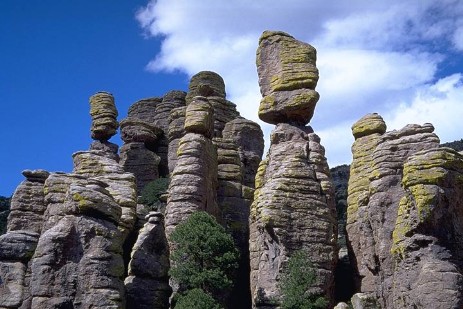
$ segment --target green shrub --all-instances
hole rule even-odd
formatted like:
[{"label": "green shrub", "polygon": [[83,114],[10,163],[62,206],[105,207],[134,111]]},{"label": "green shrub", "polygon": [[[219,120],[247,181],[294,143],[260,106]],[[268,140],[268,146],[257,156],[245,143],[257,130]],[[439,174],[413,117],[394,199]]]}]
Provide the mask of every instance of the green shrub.
[{"label": "green shrub", "polygon": [[224,297],[231,289],[233,285],[233,279],[235,272],[238,267],[239,253],[235,247],[233,239],[217,221],[211,216],[205,212],[200,211],[191,214],[187,220],[177,226],[170,238],[175,249],[171,252],[172,265],[169,274],[184,290],[191,290],[197,288],[201,289],[208,294],[214,297],[217,301],[222,302]]},{"label": "green shrub", "polygon": [[157,179],[146,184],[142,190],[141,195],[140,202],[148,206],[154,210],[159,210],[161,202],[160,200],[160,196],[166,193],[168,189],[169,183],[169,178],[164,178],[162,177]]},{"label": "green shrub", "polygon": [[195,289],[189,290],[186,294],[179,296],[178,301],[175,306],[175,309],[221,309],[220,305],[216,301],[213,297],[206,293],[201,289]]},{"label": "green shrub", "polygon": [[282,295],[281,308],[284,309],[317,309],[326,308],[328,304],[327,299],[309,292],[310,287],[316,282],[316,275],[312,265],[309,260],[306,252],[301,250],[293,253],[291,257],[289,258],[287,266],[283,272],[279,283],[279,287]]}]

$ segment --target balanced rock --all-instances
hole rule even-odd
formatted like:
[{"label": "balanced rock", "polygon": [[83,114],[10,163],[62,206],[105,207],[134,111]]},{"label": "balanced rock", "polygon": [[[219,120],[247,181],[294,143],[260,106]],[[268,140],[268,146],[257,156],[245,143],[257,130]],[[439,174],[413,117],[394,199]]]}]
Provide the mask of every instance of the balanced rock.
[{"label": "balanced rock", "polygon": [[306,43],[298,41],[291,36],[283,32],[265,31],[259,39],[259,46],[257,52],[257,69],[259,77],[259,83],[263,98],[261,101],[259,109],[259,118],[267,123],[276,124],[284,122],[305,125],[311,120],[319,95],[315,90],[319,76],[316,66],[316,50],[310,45]]},{"label": "balanced rock", "polygon": [[90,114],[92,118],[91,137],[96,140],[105,141],[109,140],[113,135],[115,135],[119,125],[117,121],[118,112],[114,103],[114,98],[111,93],[105,92],[99,92],[94,95],[90,97]]}]

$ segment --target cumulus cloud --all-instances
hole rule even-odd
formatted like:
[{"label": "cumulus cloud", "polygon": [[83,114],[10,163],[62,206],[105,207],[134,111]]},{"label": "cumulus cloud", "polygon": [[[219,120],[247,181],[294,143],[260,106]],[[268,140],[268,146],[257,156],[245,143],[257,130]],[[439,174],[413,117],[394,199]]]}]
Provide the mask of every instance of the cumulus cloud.
[{"label": "cumulus cloud", "polygon": [[[182,72],[192,75],[202,70],[212,70],[220,74],[226,82],[228,98],[237,104],[239,110],[244,117],[257,121],[257,110],[260,99],[255,62],[255,54],[260,34],[266,29],[286,31],[298,39],[312,44],[317,48],[320,79],[317,89],[321,97],[311,124],[321,137],[326,149],[326,154],[331,165],[350,162],[351,124],[366,113],[379,111],[390,123],[390,128],[412,122],[433,122],[443,141],[458,138],[447,127],[459,127],[458,132],[462,132],[460,122],[454,117],[461,109],[458,104],[458,93],[461,89],[461,75],[441,76],[442,68],[448,64],[448,49],[457,53],[463,51],[463,2],[458,0],[386,1],[353,0],[341,5],[338,1],[314,0],[290,0],[283,3],[272,0],[253,1],[235,0],[224,1],[208,0],[153,0],[138,12],[137,18],[147,35],[161,38],[161,51],[146,67],[152,71]],[[259,122],[268,136],[272,126]],[[425,112],[432,108],[439,109],[439,113]]]}]

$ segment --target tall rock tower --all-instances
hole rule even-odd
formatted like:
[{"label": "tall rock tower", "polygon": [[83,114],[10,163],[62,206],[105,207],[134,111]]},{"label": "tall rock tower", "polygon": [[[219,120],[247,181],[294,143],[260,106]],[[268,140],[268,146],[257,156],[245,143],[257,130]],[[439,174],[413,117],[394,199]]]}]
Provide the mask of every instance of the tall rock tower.
[{"label": "tall rock tower", "polygon": [[350,169],[348,192],[347,226],[348,244],[356,272],[357,289],[376,302],[382,308],[462,308],[463,304],[463,254],[461,238],[463,234],[462,216],[463,178],[463,155],[451,149],[439,147],[439,139],[434,132],[434,127],[429,123],[422,125],[410,124],[399,130],[386,132],[386,125],[381,116],[377,114],[368,114],[355,123],[352,128],[355,141],[352,147],[353,159]]},{"label": "tall rock tower", "polygon": [[315,89],[318,79],[318,71],[316,67],[316,50],[308,44],[298,41],[286,33],[265,31],[260,39],[257,54],[257,67],[261,92],[263,96],[259,110],[259,118],[276,126],[271,135],[271,144],[267,156],[260,164],[256,178],[256,189],[250,215],[250,237],[251,285],[253,308],[276,308],[281,297],[278,284],[280,276],[292,254],[299,250],[305,250],[318,278],[309,292],[325,295],[330,300],[334,288],[333,277],[337,254],[336,245],[336,221],[333,186],[329,176],[329,170],[319,138],[307,124],[311,119],[319,96]]}]

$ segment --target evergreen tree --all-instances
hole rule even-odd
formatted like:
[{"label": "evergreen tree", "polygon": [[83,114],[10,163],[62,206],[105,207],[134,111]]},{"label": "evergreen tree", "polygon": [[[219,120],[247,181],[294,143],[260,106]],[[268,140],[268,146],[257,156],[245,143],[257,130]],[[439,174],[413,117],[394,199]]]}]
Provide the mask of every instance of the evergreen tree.
[{"label": "evergreen tree", "polygon": [[309,291],[310,287],[316,282],[316,275],[312,265],[309,260],[307,253],[301,250],[293,253],[291,257],[289,258],[287,266],[283,272],[281,278],[279,285],[282,294],[281,309],[320,309],[325,308],[328,304],[326,299]]},{"label": "evergreen tree", "polygon": [[224,297],[233,286],[233,277],[238,265],[239,257],[239,253],[234,244],[233,238],[225,230],[222,226],[218,224],[214,218],[205,212],[195,212],[184,222],[176,227],[170,238],[173,244],[173,250],[171,254],[172,265],[169,274],[180,286],[184,290],[202,289],[206,293],[214,297],[217,301],[222,302]]}]

